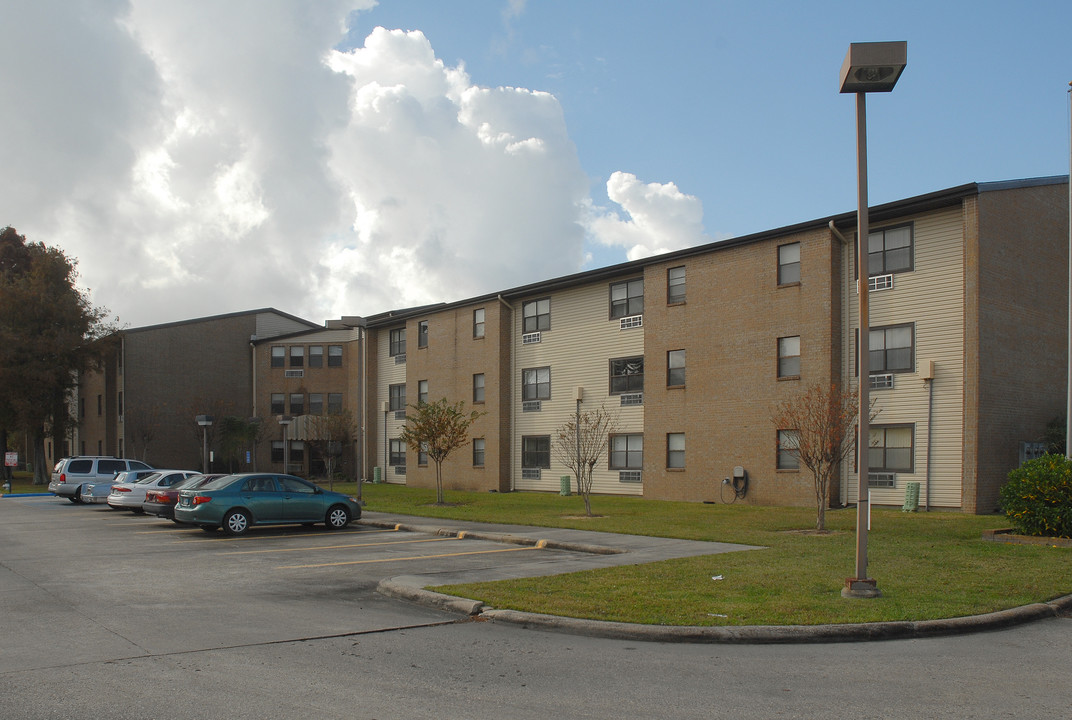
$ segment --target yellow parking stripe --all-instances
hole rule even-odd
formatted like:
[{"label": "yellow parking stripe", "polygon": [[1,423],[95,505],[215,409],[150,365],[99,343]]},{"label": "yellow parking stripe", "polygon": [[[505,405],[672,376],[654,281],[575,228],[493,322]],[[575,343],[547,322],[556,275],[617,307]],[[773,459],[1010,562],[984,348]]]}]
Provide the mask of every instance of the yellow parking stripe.
[{"label": "yellow parking stripe", "polygon": [[417,560],[435,559],[461,556],[536,550],[541,548],[526,546],[491,550],[450,553],[435,555],[373,559],[369,560],[347,561],[328,563],[285,566],[278,566],[274,569],[294,569],[315,568],[378,563]]},{"label": "yellow parking stripe", "polygon": [[340,545],[322,546],[295,547],[223,552],[218,554],[223,555],[256,554],[291,552],[305,552],[315,550],[324,550],[348,548],[381,546],[403,544],[441,542],[457,539],[453,537],[437,537],[428,539],[415,539],[368,543],[356,543]]}]

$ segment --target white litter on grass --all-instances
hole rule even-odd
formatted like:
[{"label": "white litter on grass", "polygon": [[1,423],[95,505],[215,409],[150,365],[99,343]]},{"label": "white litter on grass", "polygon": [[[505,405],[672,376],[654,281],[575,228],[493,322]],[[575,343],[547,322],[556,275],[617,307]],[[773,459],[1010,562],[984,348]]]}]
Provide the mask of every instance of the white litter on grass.
[{"label": "white litter on grass", "polygon": [[728,615],[724,614],[716,613],[709,613],[707,614],[711,617],[726,618],[728,618]]},{"label": "white litter on grass", "polygon": [[723,580],[723,575],[715,575],[717,576],[712,576],[712,580],[717,581]]}]

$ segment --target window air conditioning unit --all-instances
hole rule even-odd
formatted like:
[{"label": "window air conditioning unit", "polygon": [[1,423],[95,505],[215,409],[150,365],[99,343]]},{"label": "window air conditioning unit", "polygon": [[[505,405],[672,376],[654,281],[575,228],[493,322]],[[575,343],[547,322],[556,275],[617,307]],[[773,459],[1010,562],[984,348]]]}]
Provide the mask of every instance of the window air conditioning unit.
[{"label": "window air conditioning unit", "polygon": [[868,480],[868,487],[875,488],[892,488],[896,487],[896,474],[891,472],[875,472],[869,473]]},{"label": "window air conditioning unit", "polygon": [[637,470],[619,471],[619,483],[631,483],[636,484],[642,482],[641,475],[641,471]]},{"label": "window air conditioning unit", "polygon": [[880,275],[869,278],[869,291],[878,291],[890,289],[893,289],[893,280],[894,276],[890,273],[885,275]]},{"label": "window air conditioning unit", "polygon": [[541,401],[523,401],[522,412],[540,412],[542,408]]},{"label": "window air conditioning unit", "polygon": [[620,395],[620,406],[624,407],[629,406],[638,406],[643,405],[643,393],[628,393]]},{"label": "window air conditioning unit", "polygon": [[894,385],[894,376],[891,372],[884,374],[874,374],[870,376],[870,389],[893,389]]},{"label": "window air conditioning unit", "polygon": [[530,333],[523,334],[522,339],[522,344],[533,344],[541,342],[541,332],[534,332]]},{"label": "window air conditioning unit", "polygon": [[529,480],[537,480],[541,479],[541,468],[522,468],[522,478]]},{"label": "window air conditioning unit", "polygon": [[622,317],[620,320],[620,330],[622,330],[639,327],[643,326],[643,315],[636,315],[634,316]]},{"label": "window air conditioning unit", "polygon": [[401,353],[394,356],[394,361],[396,365],[401,364],[405,364],[407,359],[405,353]]}]

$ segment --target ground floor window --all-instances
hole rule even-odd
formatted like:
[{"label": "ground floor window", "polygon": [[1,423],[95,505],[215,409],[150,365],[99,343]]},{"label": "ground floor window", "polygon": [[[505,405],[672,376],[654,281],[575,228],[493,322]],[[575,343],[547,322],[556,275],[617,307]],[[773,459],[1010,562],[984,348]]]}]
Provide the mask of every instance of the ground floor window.
[{"label": "ground floor window", "polygon": [[870,426],[869,431],[869,448],[868,459],[869,471],[884,472],[913,472],[913,442],[914,428],[911,424],[900,426]]},{"label": "ground floor window", "polygon": [[683,469],[685,466],[685,433],[667,433],[667,468],[672,469]]},{"label": "ground floor window", "polygon": [[390,442],[390,454],[388,464],[392,466],[406,466],[406,450],[405,443],[401,440],[393,438]]},{"label": "ground floor window", "polygon": [[522,467],[534,469],[537,468],[550,469],[550,452],[551,444],[550,435],[546,436],[526,436],[522,438]]},{"label": "ground floor window", "polygon": [[799,458],[796,452],[797,444],[797,430],[778,430],[777,435],[777,458],[776,465],[777,469],[786,470],[794,470],[799,469]]},{"label": "ground floor window", "polygon": [[621,434],[610,437],[610,469],[615,470],[643,470],[643,434]]}]

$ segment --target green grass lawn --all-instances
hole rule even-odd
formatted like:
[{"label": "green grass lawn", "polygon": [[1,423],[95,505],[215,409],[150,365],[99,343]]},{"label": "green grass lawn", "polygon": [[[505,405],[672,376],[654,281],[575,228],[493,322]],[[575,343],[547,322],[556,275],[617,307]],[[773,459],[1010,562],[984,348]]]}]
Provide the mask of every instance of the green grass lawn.
[{"label": "green grass lawn", "polygon": [[868,600],[846,600],[839,595],[845,579],[855,571],[855,508],[827,512],[828,535],[802,533],[814,527],[814,509],[668,502],[609,496],[593,497],[594,518],[583,518],[582,498],[538,493],[446,493],[447,507],[434,506],[434,491],[367,483],[362,489],[369,510],[463,520],[569,528],[760,545],[765,549],[510,581],[437,587],[437,591],[480,600],[494,607],[584,618],[668,625],[810,624],[935,619],[982,613],[1052,599],[1072,592],[1072,549],[1005,544],[982,541],[982,530],[1008,526],[1003,516],[977,516],[945,512],[905,513],[895,509],[874,509],[869,540],[869,574],[876,579],[884,596]]}]

